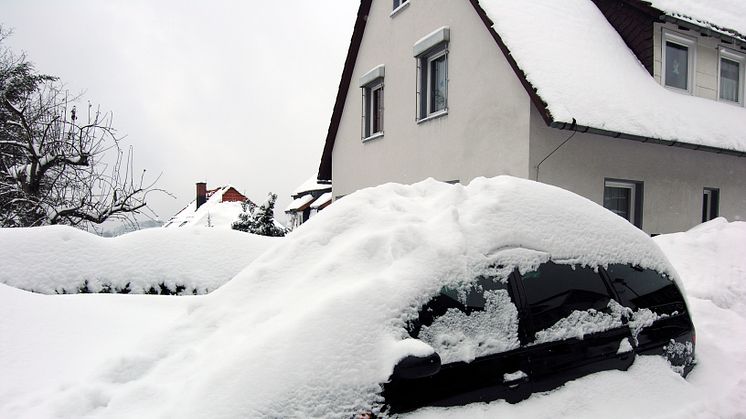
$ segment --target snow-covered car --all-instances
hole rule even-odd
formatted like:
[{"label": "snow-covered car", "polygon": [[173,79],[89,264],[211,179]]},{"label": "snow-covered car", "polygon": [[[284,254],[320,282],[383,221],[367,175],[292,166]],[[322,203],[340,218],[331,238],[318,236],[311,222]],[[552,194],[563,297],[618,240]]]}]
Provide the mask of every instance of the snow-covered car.
[{"label": "snow-covered car", "polygon": [[611,264],[607,266],[577,266],[555,263],[550,260],[527,272],[505,270],[502,266],[487,270],[470,285],[456,289],[444,288],[420,309],[417,316],[407,323],[408,334],[433,348],[433,352],[405,357],[395,367],[391,380],[383,385],[386,408],[389,413],[398,413],[424,406],[449,406],[503,399],[514,402],[527,398],[531,393],[551,390],[570,380],[592,373],[612,369],[626,370],[633,362],[636,354],[663,355],[677,371],[686,376],[693,366],[695,333],[684,298],[676,284],[664,274],[624,264]]},{"label": "snow-covered car", "polygon": [[[506,176],[473,179],[468,185],[451,185],[430,179],[413,185],[387,184],[349,194],[309,220],[214,293],[185,300],[186,312],[158,335],[144,340],[141,346],[115,353],[102,369],[76,383],[39,390],[0,409],[7,417],[107,417],[136,416],[157,417],[347,418],[359,412],[388,413],[429,405],[463,404],[470,401],[504,398],[514,401],[583,374],[635,364],[629,373],[612,371],[579,380],[610,393],[618,389],[619,374],[638,374],[637,367],[654,368],[649,374],[670,374],[659,382],[679,381],[658,357],[640,358],[639,354],[660,352],[663,335],[665,351],[684,373],[692,365],[678,361],[693,356],[693,331],[678,275],[655,242],[624,219],[585,198],[553,186]],[[519,409],[532,403],[533,396],[517,405]]]}]

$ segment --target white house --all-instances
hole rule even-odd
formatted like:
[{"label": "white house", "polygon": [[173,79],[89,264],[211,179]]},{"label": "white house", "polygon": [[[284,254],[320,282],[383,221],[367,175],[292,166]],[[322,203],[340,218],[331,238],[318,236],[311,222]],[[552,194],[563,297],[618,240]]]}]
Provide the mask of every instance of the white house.
[{"label": "white house", "polygon": [[317,179],[332,182],[335,199],[362,188],[392,181],[410,183],[430,177],[445,181],[467,183],[475,177],[508,174],[560,186],[602,204],[651,234],[684,230],[720,214],[732,220],[746,219],[746,111],[744,107],[746,59],[746,2],[678,0],[381,0],[362,0],[333,112]]}]

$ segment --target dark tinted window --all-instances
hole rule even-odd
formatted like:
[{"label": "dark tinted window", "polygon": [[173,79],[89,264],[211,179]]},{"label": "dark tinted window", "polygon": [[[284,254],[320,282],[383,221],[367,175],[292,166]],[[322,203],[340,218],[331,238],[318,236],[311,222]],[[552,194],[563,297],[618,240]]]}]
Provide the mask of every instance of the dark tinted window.
[{"label": "dark tinted window", "polygon": [[633,309],[642,308],[649,308],[658,313],[670,313],[674,311],[681,313],[685,310],[685,306],[682,295],[675,283],[663,275],[653,270],[637,268],[626,265],[617,264],[608,266],[607,272],[617,293],[621,299],[620,303]]},{"label": "dark tinted window", "polygon": [[412,337],[417,338],[422,327],[432,325],[435,319],[444,315],[449,309],[454,308],[467,314],[468,315],[476,311],[484,311],[486,300],[484,295],[485,291],[506,290],[508,286],[506,282],[487,277],[480,277],[474,286],[470,287],[466,290],[459,291],[447,288],[443,288],[440,293],[419,310],[419,317],[409,322],[407,328],[409,333]]},{"label": "dark tinted window", "polygon": [[536,332],[549,328],[558,321],[568,316],[574,311],[584,311],[592,308],[601,311],[605,310],[610,300],[609,293],[599,274],[592,269],[565,265],[558,265],[550,262],[542,265],[537,271],[524,274],[522,283],[532,319],[532,324],[527,326],[529,336],[534,336]]}]

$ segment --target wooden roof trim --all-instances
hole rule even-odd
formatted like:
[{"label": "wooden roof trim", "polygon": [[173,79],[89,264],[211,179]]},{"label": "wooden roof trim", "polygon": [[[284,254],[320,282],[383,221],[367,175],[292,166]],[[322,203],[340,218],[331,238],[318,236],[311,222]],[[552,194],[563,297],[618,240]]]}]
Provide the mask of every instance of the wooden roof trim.
[{"label": "wooden roof trim", "polygon": [[358,12],[340,83],[331,119],[326,138],[317,178],[321,182],[328,182],[332,180],[332,153],[343,111],[347,94],[351,83],[352,76],[366,25],[369,12],[372,4],[372,0],[362,0]]}]

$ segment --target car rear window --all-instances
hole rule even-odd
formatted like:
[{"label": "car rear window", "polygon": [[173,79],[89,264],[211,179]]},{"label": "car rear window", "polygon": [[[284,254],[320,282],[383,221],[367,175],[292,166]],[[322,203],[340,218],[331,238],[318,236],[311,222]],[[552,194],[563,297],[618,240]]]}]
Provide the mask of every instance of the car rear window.
[{"label": "car rear window", "polygon": [[674,282],[664,275],[652,270],[617,264],[608,266],[607,272],[622,304],[634,309],[648,308],[659,314],[670,314],[674,312],[683,313],[685,309],[684,301],[680,291]]},{"label": "car rear window", "polygon": [[443,364],[461,361],[468,362],[482,356],[500,353],[519,347],[518,330],[518,311],[509,293],[507,283],[495,278],[480,277],[474,285],[457,290],[445,288],[421,309],[417,318],[409,323],[408,328],[410,335],[431,345],[439,355]]},{"label": "car rear window", "polygon": [[538,270],[522,275],[522,284],[531,319],[525,326],[529,336],[533,336],[542,331],[549,328],[559,321],[568,317],[576,311],[586,311],[592,309],[600,312],[607,310],[611,298],[608,290],[599,273],[590,268],[556,264],[551,262],[541,265]]}]

